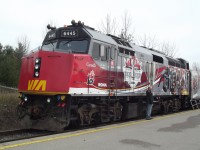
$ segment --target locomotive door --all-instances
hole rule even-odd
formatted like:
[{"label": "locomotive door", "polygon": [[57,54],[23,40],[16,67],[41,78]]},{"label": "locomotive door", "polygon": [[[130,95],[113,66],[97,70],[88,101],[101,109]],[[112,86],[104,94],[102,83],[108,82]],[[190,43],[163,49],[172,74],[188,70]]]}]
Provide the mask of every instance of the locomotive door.
[{"label": "locomotive door", "polygon": [[154,86],[153,85],[155,78],[155,62],[146,62],[146,73],[147,81],[148,81],[150,86]]},{"label": "locomotive door", "polygon": [[107,76],[108,82],[107,80],[108,86],[109,100],[111,96],[115,96],[116,99],[117,95],[117,74],[118,76],[117,71],[117,51],[114,47],[110,47],[112,48],[109,48],[108,53],[108,62],[107,60],[108,64],[108,72]]}]

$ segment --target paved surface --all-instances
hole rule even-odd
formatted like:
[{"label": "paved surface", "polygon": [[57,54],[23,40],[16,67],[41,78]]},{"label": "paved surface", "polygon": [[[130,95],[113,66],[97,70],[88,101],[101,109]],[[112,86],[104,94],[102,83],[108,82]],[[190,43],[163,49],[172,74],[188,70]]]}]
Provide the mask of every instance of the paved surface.
[{"label": "paved surface", "polygon": [[65,133],[60,134],[51,136],[36,138],[32,139],[1,144],[0,149],[30,150],[67,150],[200,150],[200,110],[195,110],[166,116],[156,117],[152,120],[148,121],[144,120],[133,121],[115,125],[111,125],[103,127],[95,128],[84,130]]}]

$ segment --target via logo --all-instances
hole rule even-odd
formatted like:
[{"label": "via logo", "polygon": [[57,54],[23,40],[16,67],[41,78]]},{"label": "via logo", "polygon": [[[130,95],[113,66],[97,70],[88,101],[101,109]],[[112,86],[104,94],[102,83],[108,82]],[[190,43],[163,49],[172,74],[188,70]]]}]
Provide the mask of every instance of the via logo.
[{"label": "via logo", "polygon": [[28,90],[29,90],[40,91],[38,90],[42,91],[46,91],[46,80],[29,80],[28,83]]}]

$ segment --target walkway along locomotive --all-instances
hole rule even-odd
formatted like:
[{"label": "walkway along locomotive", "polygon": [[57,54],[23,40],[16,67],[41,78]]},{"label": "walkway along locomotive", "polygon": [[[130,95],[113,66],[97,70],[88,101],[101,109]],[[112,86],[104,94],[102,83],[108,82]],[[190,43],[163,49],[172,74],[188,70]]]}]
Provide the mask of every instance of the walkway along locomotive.
[{"label": "walkway along locomotive", "polygon": [[105,122],[129,119],[143,115],[145,111],[145,102],[146,90],[148,86],[152,86],[153,93],[155,98],[154,105],[154,111],[164,111],[162,112],[177,111],[187,106],[190,99],[191,87],[191,77],[189,69],[189,63],[183,59],[175,59],[168,57],[161,52],[151,49],[146,48],[129,43],[115,36],[103,34],[90,27],[86,26],[80,22],[76,23],[72,20],[72,24],[66,27],[56,28],[48,26],[50,30],[47,34],[43,42],[41,49],[36,52],[31,53],[22,58],[22,62],[19,85],[18,87],[21,100],[17,109],[19,118],[24,126],[31,128],[53,130],[62,130],[71,124],[72,126],[87,125]]}]

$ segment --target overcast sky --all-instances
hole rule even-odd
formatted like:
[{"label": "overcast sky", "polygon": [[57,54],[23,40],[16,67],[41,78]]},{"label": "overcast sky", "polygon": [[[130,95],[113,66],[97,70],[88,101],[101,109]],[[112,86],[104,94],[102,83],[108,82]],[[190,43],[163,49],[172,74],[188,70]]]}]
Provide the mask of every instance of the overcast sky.
[{"label": "overcast sky", "polygon": [[200,0],[97,0],[99,1],[91,0],[0,0],[0,43],[3,45],[7,45],[16,46],[18,37],[27,36],[30,41],[30,48],[32,49],[40,46],[43,40],[45,28],[48,23],[51,22],[55,23],[57,27],[70,23],[72,19],[83,21],[85,24],[98,29],[99,25],[108,13],[109,14],[119,20],[120,20],[125,11],[131,16],[132,22],[132,27],[134,31],[134,37],[142,36],[145,34],[154,37],[161,42],[166,41],[171,43],[175,43],[177,51],[177,57],[181,57],[187,60],[191,63],[196,62],[200,62]]}]

